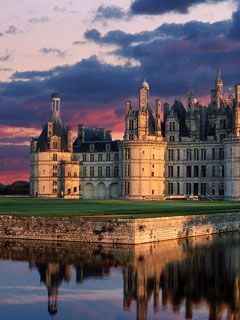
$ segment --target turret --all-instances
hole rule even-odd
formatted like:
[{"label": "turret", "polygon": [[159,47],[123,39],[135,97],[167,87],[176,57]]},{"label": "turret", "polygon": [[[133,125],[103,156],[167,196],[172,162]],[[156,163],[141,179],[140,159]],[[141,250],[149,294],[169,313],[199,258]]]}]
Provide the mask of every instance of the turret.
[{"label": "turret", "polygon": [[157,136],[161,136],[161,101],[162,100],[158,99],[156,101],[156,109],[155,126],[155,131]]},{"label": "turret", "polygon": [[149,102],[149,93],[150,89],[149,84],[145,81],[144,81],[141,86],[139,92],[139,106],[140,112],[145,112],[147,110]]},{"label": "turret", "polygon": [[131,110],[132,109],[132,105],[130,100],[127,100],[125,103],[125,114],[127,115]]},{"label": "turret", "polygon": [[79,125],[78,126],[78,136],[79,142],[83,143],[84,141],[85,143],[85,126],[81,124]]},{"label": "turret", "polygon": [[150,134],[149,133],[148,122],[149,116],[148,112],[149,100],[149,93],[150,89],[149,84],[145,81],[144,81],[141,86],[139,92],[139,106],[138,125],[138,136],[140,140],[143,136]]},{"label": "turret", "polygon": [[223,84],[222,75],[222,71],[220,67],[219,67],[217,71],[217,76],[215,84],[216,84],[215,87],[217,90],[218,94],[220,94],[222,98],[223,94]]},{"label": "turret", "polygon": [[60,119],[60,103],[61,99],[59,94],[57,93],[53,93],[51,97],[51,110],[52,118],[59,119]]},{"label": "turret", "polygon": [[190,90],[187,95],[187,106],[188,110],[186,111],[192,111],[192,108],[194,104],[194,101],[195,99],[193,90]]},{"label": "turret", "polygon": [[72,128],[69,124],[66,129],[67,129],[67,139],[68,151],[71,152],[73,151],[72,136]]},{"label": "turret", "polygon": [[235,87],[235,95],[236,103],[237,107],[240,107],[240,83],[238,84],[236,84]]}]

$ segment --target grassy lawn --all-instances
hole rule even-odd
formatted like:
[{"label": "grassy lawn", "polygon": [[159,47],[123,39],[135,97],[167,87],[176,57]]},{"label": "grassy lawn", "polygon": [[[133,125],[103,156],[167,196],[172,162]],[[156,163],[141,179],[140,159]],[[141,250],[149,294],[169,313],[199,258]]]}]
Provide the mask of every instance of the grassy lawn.
[{"label": "grassy lawn", "polygon": [[184,215],[197,214],[205,214],[231,212],[240,212],[240,202],[207,201],[144,201],[110,200],[64,200],[60,199],[56,200],[49,200],[14,197],[0,197],[0,214],[9,214],[29,216],[67,216],[110,215],[135,218],[150,217],[158,217]]}]

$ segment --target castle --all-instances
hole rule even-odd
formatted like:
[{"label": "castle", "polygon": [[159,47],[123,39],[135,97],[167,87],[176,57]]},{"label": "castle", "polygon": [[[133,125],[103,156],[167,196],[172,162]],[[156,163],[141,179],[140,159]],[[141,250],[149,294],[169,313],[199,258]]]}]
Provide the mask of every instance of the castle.
[{"label": "castle", "polygon": [[186,108],[178,98],[172,106],[166,103],[162,105],[160,99],[156,100],[155,111],[150,107],[149,94],[150,90],[148,82],[144,81],[139,90],[139,105],[135,109],[131,101],[125,101],[125,131],[122,141],[113,141],[110,131],[102,128],[89,128],[82,125],[78,125],[78,136],[72,144],[72,129],[63,125],[60,115],[60,96],[56,94],[51,95],[51,115],[49,121],[45,124],[39,138],[31,138],[30,165],[30,196],[48,198],[119,199],[156,199],[201,196],[221,200],[240,200],[240,84],[235,85],[235,95],[229,92],[227,98],[224,97],[223,82],[219,67],[214,88],[211,90],[210,103],[206,106],[197,101],[192,91],[188,92]]}]

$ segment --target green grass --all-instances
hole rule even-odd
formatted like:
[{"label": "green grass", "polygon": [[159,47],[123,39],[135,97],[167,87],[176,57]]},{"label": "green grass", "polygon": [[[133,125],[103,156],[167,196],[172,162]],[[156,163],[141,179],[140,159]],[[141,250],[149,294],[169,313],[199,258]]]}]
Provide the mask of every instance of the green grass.
[{"label": "green grass", "polygon": [[31,216],[80,216],[109,215],[134,218],[158,217],[184,215],[197,214],[206,214],[232,212],[240,212],[240,202],[207,201],[139,201],[117,200],[91,200],[65,200],[61,199],[55,200],[50,200],[14,197],[0,197],[0,214]]}]

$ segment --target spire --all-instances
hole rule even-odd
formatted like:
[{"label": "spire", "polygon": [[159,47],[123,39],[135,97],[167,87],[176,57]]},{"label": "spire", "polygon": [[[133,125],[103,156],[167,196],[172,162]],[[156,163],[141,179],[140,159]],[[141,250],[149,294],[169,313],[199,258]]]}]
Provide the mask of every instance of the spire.
[{"label": "spire", "polygon": [[222,81],[222,70],[220,66],[219,66],[217,70],[217,79],[218,81]]},{"label": "spire", "polygon": [[218,93],[223,94],[223,86],[222,75],[222,71],[221,67],[218,67],[217,72],[216,84],[216,88],[218,92]]}]

